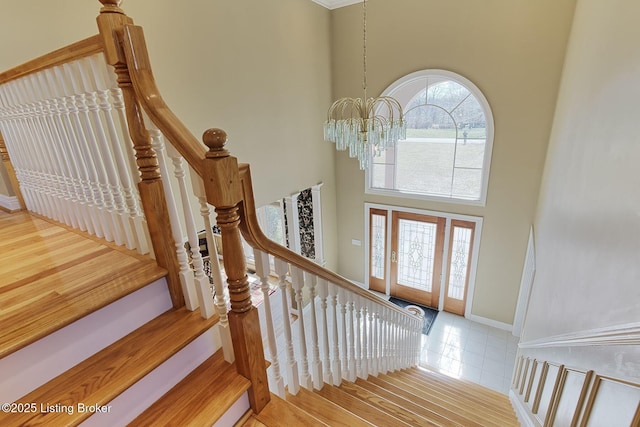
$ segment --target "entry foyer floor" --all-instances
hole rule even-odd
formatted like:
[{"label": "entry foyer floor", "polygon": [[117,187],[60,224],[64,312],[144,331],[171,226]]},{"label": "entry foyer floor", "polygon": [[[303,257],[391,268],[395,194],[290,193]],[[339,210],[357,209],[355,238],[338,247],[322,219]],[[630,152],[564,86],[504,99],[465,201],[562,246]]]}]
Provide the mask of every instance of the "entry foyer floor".
[{"label": "entry foyer floor", "polygon": [[507,331],[487,326],[447,312],[440,311],[428,336],[423,336],[423,343],[420,362],[421,366],[429,366],[447,375],[473,382],[503,393],[508,394],[510,384],[516,356],[518,338]]}]

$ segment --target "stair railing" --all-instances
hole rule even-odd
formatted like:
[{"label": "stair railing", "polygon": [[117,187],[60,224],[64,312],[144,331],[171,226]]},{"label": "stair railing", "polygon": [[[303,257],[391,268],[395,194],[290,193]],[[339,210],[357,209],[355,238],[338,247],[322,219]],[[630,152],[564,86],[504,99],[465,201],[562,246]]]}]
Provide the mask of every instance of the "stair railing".
[{"label": "stair railing", "polygon": [[[346,279],[267,239],[258,226],[249,166],[238,162],[225,148],[227,134],[217,129],[210,129],[203,134],[203,146],[166,105],[155,84],[141,27],[135,26],[119,7],[119,0],[101,0],[103,7],[97,19],[107,63],[114,67],[126,107],[128,128],[135,148],[137,163],[141,174],[140,191],[145,212],[168,209],[160,202],[163,191],[156,151],[153,146],[154,125],[173,148],[166,148],[177,170],[175,174],[179,181],[185,174],[181,161],[186,161],[198,178],[194,179],[203,211],[208,209],[207,204],[214,206],[217,224],[221,231],[223,259],[230,305],[228,323],[238,372],[250,380],[252,385],[248,392],[249,402],[254,412],[260,412],[270,399],[269,386],[258,310],[252,304],[242,237],[256,250],[256,265],[264,294],[266,343],[271,361],[272,380],[277,393],[284,396],[285,379],[290,392],[296,393],[300,385],[308,389],[321,388],[326,380],[338,385],[344,379],[352,380],[392,368],[398,369],[417,363],[420,343],[421,320],[360,288]],[[269,257],[274,258],[282,305],[284,344],[282,361],[278,356],[278,349],[269,294]],[[285,290],[289,280],[294,290],[299,309],[297,321],[290,323]],[[188,226],[192,249],[197,247],[192,226]],[[205,227],[210,248],[214,246],[209,223]],[[170,233],[162,238],[172,243],[173,238]],[[216,285],[216,298],[223,294]],[[197,265],[197,253],[192,252],[192,257]],[[216,300],[216,307],[222,306],[224,301]],[[383,337],[382,330],[388,330],[387,339]]]}]

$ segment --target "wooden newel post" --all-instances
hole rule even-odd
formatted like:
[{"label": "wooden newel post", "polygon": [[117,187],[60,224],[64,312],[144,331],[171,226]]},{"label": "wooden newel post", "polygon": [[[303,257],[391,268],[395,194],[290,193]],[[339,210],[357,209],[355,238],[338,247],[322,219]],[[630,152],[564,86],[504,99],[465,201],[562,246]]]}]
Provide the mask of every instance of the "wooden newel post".
[{"label": "wooden newel post", "polygon": [[172,302],[175,309],[185,305],[179,274],[179,265],[176,252],[176,245],[171,230],[171,225],[157,158],[149,133],[145,126],[141,107],[132,84],[126,59],[119,40],[122,36],[125,25],[133,25],[133,20],[126,15],[119,6],[122,0],[99,0],[103,5],[97,18],[97,22],[102,38],[106,62],[113,67],[117,76],[117,83],[122,92],[126,111],[128,130],[134,146],[136,161],[140,175],[139,192],[157,263],[168,271],[167,280]]},{"label": "wooden newel post", "polygon": [[1,134],[0,135],[0,156],[1,160],[4,165],[8,175],[12,189],[19,202],[21,209],[24,210],[26,209],[25,203],[19,185],[15,170],[10,160],[9,154],[6,147],[5,142]]},{"label": "wooden newel post", "polygon": [[249,394],[249,401],[254,412],[259,413],[270,400],[267,374],[257,309],[251,303],[249,283],[246,272],[246,265],[239,228],[239,206],[243,199],[237,159],[231,156],[224,146],[226,142],[226,133],[219,129],[208,129],[203,136],[203,141],[209,148],[204,164],[203,172],[207,201],[214,206],[217,214],[217,223],[221,230],[224,266],[227,277],[231,306],[229,322],[238,372],[250,380],[252,384]]}]

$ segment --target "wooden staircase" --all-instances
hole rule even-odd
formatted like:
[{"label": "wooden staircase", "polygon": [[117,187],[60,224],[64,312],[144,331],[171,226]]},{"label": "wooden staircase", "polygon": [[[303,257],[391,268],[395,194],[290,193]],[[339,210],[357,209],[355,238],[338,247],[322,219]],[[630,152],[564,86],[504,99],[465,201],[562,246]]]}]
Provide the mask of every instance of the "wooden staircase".
[{"label": "wooden staircase", "polygon": [[[434,372],[415,368],[344,383],[338,387],[325,384],[321,390],[309,391],[303,388],[295,396],[288,393],[285,400],[272,394],[271,400],[258,415],[250,411],[246,392],[251,386],[249,381],[237,373],[235,365],[224,361],[222,351],[202,342],[215,342],[217,315],[204,321],[198,312],[172,308],[166,288],[166,301],[150,311],[144,306],[151,294],[144,294],[132,303],[126,301],[147,289],[165,273],[147,258],[22,212],[11,215],[0,212],[0,253],[5,261],[0,267],[0,372],[0,397],[11,396],[13,383],[4,379],[11,374],[20,382],[34,373],[20,371],[30,362],[48,364],[47,371],[63,362],[69,365],[9,400],[24,404],[11,411],[0,411],[0,426],[62,425],[201,426],[336,426],[510,426],[518,424],[507,397],[491,390]],[[115,337],[102,325],[120,317],[124,318],[138,311],[150,312],[129,326],[129,330]],[[179,354],[194,345],[198,353],[208,352],[197,362]],[[85,349],[87,337],[109,340],[95,348]],[[89,334],[72,342],[61,332],[76,327],[68,335]],[[51,358],[48,353],[66,352],[63,360]],[[67,361],[68,356],[88,352],[77,361]],[[99,316],[87,324],[92,316]]]},{"label": "wooden staircase", "polygon": [[[171,302],[164,276],[167,272],[149,258],[26,213],[8,214],[0,211],[0,255],[4,260],[0,266],[0,401],[16,404],[3,407],[0,413],[0,426],[71,426],[85,422],[89,425],[124,425],[140,413],[140,407],[150,407],[141,417],[146,420],[160,414],[152,404],[156,397],[148,391],[166,390],[186,376],[185,381],[207,395],[198,402],[211,398],[215,403],[188,411],[206,420],[202,425],[210,425],[249,388],[248,381],[236,373],[235,367],[224,361],[215,327],[219,316],[202,319],[199,312],[171,308]],[[215,373],[224,372],[217,387],[211,381]],[[146,421],[135,421],[131,425],[155,425]],[[173,419],[185,420],[184,414],[176,412]],[[187,425],[179,420],[176,425]]]},{"label": "wooden staircase", "polygon": [[272,395],[272,402],[259,414],[248,414],[243,426],[340,426],[348,427],[365,426],[428,426],[503,427],[519,425],[507,396],[467,381],[455,379],[436,372],[417,368],[371,377],[366,380],[358,379],[355,383],[345,382],[338,387],[325,384],[321,390],[310,391],[303,389],[295,396],[288,394],[285,400]]}]

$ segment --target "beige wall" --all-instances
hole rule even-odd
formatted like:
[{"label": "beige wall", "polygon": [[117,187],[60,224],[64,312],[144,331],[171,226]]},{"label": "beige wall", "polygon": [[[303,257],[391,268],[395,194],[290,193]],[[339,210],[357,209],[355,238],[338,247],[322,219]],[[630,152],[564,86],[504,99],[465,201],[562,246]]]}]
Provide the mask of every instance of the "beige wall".
[{"label": "beige wall", "polygon": [[[407,74],[422,69],[435,68],[453,71],[469,79],[483,91],[492,109],[495,123],[495,137],[486,207],[469,206],[364,195],[364,173],[359,170],[356,161],[341,152],[336,158],[336,177],[338,184],[338,228],[339,272],[357,281],[364,281],[364,246],[352,246],[351,239],[364,240],[364,202],[370,202],[481,216],[484,221],[472,314],[508,324],[513,322],[529,229],[532,224],[564,55],[574,7],[574,0],[506,1],[490,0],[486,1],[466,0],[427,2],[420,0],[368,1],[368,77],[370,94],[378,94],[394,81]],[[362,61],[361,5],[352,5],[332,12],[334,97],[361,96]]]},{"label": "beige wall", "polygon": [[[535,223],[537,269],[522,337],[523,341],[542,340],[560,334],[590,334],[597,328],[624,328],[635,325],[636,336],[640,317],[640,178],[638,171],[640,156],[640,86],[637,82],[640,71],[640,52],[637,48],[640,31],[635,18],[640,15],[640,3],[626,0],[614,0],[604,3],[598,0],[579,0],[564,69]],[[636,346],[592,347],[576,349],[554,349],[555,353],[541,357],[580,367],[600,366],[601,373],[640,380],[640,347]]]},{"label": "beige wall", "polygon": [[[198,138],[209,127],[222,127],[229,135],[229,150],[243,162],[251,163],[258,206],[324,181],[322,200],[326,258],[329,266],[336,266],[336,252],[334,152],[322,139],[322,124],[330,99],[330,11],[310,1],[288,0],[269,1],[257,0],[232,1],[214,0],[167,1],[123,1],[123,8],[144,29],[158,84],[167,102]],[[55,2],[31,0],[4,5],[0,21],[0,69],[4,70],[41,54],[96,33],[95,19],[100,5],[97,0],[63,0]]]}]

